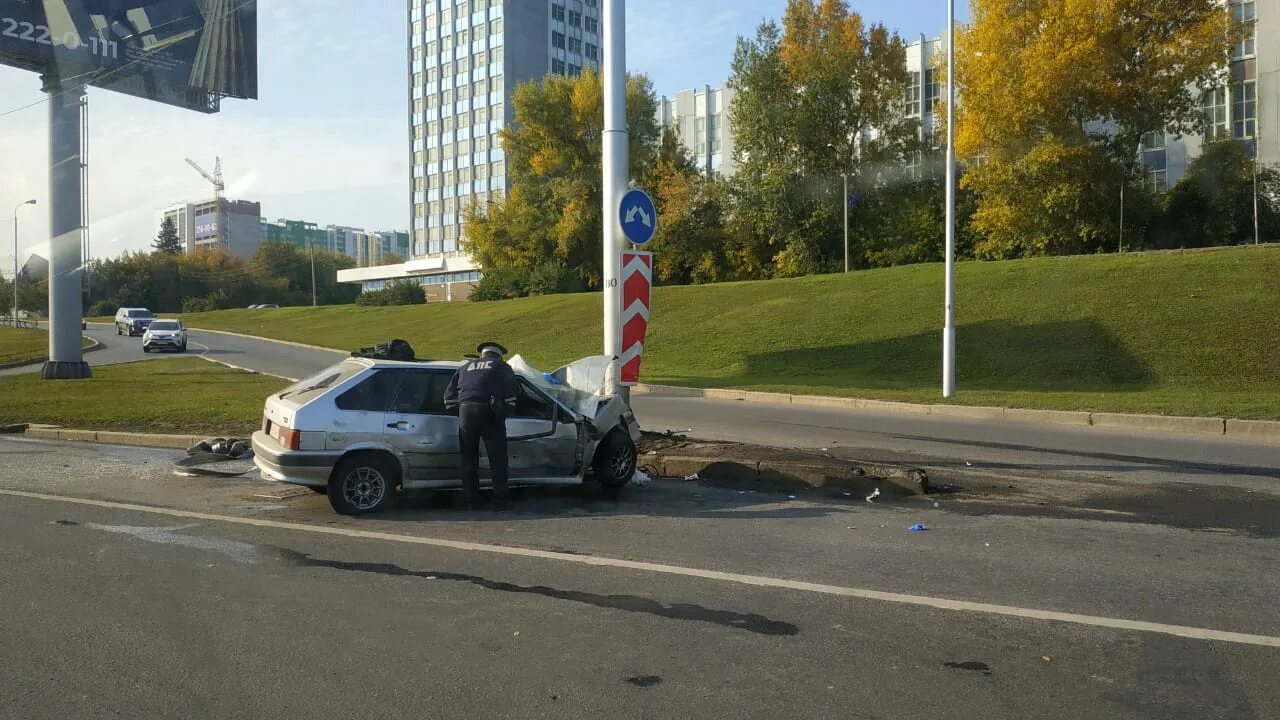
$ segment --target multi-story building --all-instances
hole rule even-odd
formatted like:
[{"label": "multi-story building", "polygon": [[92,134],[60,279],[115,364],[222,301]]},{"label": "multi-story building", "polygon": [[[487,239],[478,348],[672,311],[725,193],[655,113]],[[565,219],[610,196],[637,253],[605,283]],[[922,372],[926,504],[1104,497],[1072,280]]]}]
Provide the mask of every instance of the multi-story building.
[{"label": "multi-story building", "polygon": [[261,223],[261,241],[290,244],[300,249],[306,250],[317,248],[332,250],[330,246],[330,235],[326,228],[319,227],[316,223],[300,220],[290,220],[282,218],[274,222],[263,219]]},{"label": "multi-story building", "polygon": [[659,127],[675,129],[681,142],[693,155],[698,167],[706,174],[724,177],[732,176],[736,168],[733,157],[733,135],[729,117],[729,110],[735,92],[729,87],[714,88],[705,86],[700,89],[681,91],[673,98],[663,97],[659,100],[656,117]]},{"label": "multi-story building", "polygon": [[346,226],[330,225],[322,227],[315,223],[302,220],[290,220],[282,218],[274,222],[263,220],[261,224],[262,242],[276,242],[290,244],[304,250],[315,248],[338,254],[344,254],[355,259],[359,267],[367,267],[382,264],[388,256],[397,255],[402,261],[409,253],[409,234],[403,231],[388,231],[370,232],[362,229]]},{"label": "multi-story building", "polygon": [[1207,139],[1231,138],[1243,142],[1261,165],[1274,166],[1280,162],[1280,4],[1251,0],[1229,0],[1233,21],[1249,27],[1249,35],[1233,47],[1226,83],[1203,94],[1201,103],[1210,126],[1205,136],[1186,136],[1178,138],[1155,133],[1145,137],[1141,151],[1146,173],[1146,184],[1149,190],[1163,192],[1181,179]]},{"label": "multi-story building", "polygon": [[202,249],[221,249],[237,257],[248,258],[253,255],[261,241],[260,223],[261,219],[260,204],[256,202],[216,198],[194,203],[177,203],[164,208],[157,213],[157,229],[166,218],[172,219],[185,252],[192,252]]},{"label": "multi-story building", "polygon": [[361,283],[367,290],[391,280],[411,279],[428,287],[428,297],[434,284],[446,286],[441,298],[459,299],[470,289],[454,291],[454,283],[469,284],[478,278],[475,265],[462,249],[464,218],[469,208],[504,197],[510,187],[499,132],[514,120],[510,97],[517,85],[542,79],[547,73],[574,75],[601,62],[600,0],[407,0],[410,57],[407,75],[409,102],[411,233],[406,263],[370,270],[340,272],[339,281]]},{"label": "multi-story building", "polygon": [[[939,64],[944,61],[945,49],[941,38],[927,39],[922,33],[917,40],[906,46],[907,86],[905,99],[906,115],[919,120],[919,139],[923,142],[930,142],[934,148],[941,146],[938,134],[946,117],[939,119],[935,113],[935,106],[942,98],[946,86],[939,82],[941,75],[938,71]],[[909,160],[908,167],[915,176],[921,171],[921,157],[918,153]]]}]

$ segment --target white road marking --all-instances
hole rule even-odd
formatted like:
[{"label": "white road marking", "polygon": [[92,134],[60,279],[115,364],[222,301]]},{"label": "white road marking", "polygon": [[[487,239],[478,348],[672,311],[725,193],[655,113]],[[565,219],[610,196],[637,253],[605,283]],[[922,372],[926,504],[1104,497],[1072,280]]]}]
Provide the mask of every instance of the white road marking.
[{"label": "white road marking", "polygon": [[938,609],[1068,623],[1094,627],[1153,633],[1202,640],[1280,648],[1280,637],[1052,611],[847,587],[611,558],[354,529],[318,526],[256,518],[231,516],[5,489],[0,489],[0,495],[180,518],[344,537],[446,548],[454,550],[533,558],[594,566],[610,567],[728,582],[752,586],[776,588],[926,607]]},{"label": "white road marking", "polygon": [[205,344],[194,341],[189,341],[189,344],[201,347],[203,351],[197,354],[196,357],[222,366],[241,371],[261,375],[278,378],[290,382],[297,382],[298,379],[255,370],[230,363],[212,358],[206,354],[212,349]]}]

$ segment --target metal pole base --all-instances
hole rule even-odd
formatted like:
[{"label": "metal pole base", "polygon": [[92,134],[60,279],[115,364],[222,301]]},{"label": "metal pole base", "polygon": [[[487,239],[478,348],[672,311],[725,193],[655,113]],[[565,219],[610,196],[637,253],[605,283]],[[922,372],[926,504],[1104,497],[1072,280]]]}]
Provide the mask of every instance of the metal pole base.
[{"label": "metal pole base", "polygon": [[89,379],[93,377],[92,371],[87,362],[61,361],[47,361],[43,366],[41,372],[41,378],[45,380],[66,380]]}]

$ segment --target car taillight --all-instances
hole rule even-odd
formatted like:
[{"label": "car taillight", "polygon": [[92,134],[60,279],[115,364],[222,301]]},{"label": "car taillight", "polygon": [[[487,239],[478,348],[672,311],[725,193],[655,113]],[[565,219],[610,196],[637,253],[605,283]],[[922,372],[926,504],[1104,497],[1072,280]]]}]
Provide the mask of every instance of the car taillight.
[{"label": "car taillight", "polygon": [[300,450],[300,434],[297,430],[293,430],[281,427],[279,429],[279,436],[280,444],[284,447],[291,450]]},{"label": "car taillight", "polygon": [[267,434],[271,434],[272,424],[268,417],[264,416],[262,426],[262,431]]}]

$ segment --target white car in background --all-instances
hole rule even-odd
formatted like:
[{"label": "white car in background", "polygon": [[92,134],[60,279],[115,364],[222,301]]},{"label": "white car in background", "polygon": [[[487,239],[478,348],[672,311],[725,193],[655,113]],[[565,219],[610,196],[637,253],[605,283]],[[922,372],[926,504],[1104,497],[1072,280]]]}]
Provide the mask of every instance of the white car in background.
[{"label": "white car in background", "polygon": [[[264,479],[307,486],[326,494],[335,512],[353,515],[382,511],[392,506],[398,488],[407,491],[461,487],[457,411],[444,407],[444,391],[462,362],[405,362],[352,357],[267,398],[262,428],[253,435],[254,460]],[[590,474],[604,487],[621,488],[635,475],[640,426],[622,397],[600,393],[610,361],[607,357],[589,358],[549,374],[530,368],[518,355],[510,361],[519,381],[518,401],[507,422],[511,485],[578,485]],[[487,458],[481,458],[481,485],[491,485]]]},{"label": "white car in background", "polygon": [[169,319],[155,319],[148,327],[143,335],[143,352],[148,353],[154,350],[171,350],[179,352],[185,352],[187,348],[187,331],[180,321]]}]

